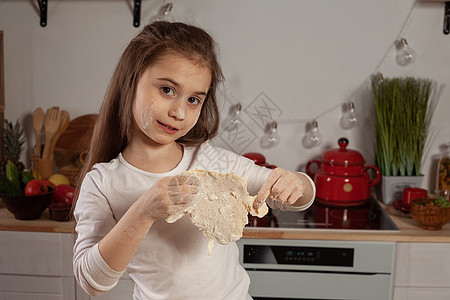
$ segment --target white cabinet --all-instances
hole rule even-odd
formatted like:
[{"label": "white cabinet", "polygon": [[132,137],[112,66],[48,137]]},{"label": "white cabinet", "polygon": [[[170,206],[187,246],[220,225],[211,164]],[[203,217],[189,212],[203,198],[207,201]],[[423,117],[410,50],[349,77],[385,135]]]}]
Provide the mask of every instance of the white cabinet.
[{"label": "white cabinet", "polygon": [[446,243],[397,243],[394,284],[394,300],[448,300],[450,293],[450,244]]},{"label": "white cabinet", "polygon": [[0,231],[0,300],[88,300],[93,299],[124,300],[132,298],[134,282],[125,274],[116,287],[111,291],[95,298],[88,295],[79,287],[74,278],[72,264],[74,235],[67,233],[46,233],[11,231]]},{"label": "white cabinet", "polygon": [[73,278],[63,277],[55,277],[20,275],[0,275],[0,300],[71,300],[75,299],[75,287]]},{"label": "white cabinet", "polygon": [[70,300],[75,299],[75,284],[72,269],[72,254],[73,234],[51,233],[38,233],[7,231],[0,231],[0,300],[6,299],[11,300],[17,299],[24,300],[51,300],[55,299],[66,300]]},{"label": "white cabinet", "polygon": [[[0,231],[0,300],[123,300],[132,299],[134,284],[132,280],[125,274],[114,289],[97,297],[90,297],[77,284],[73,274],[72,263],[74,235],[67,233],[49,233],[10,231]],[[450,293],[450,243],[409,243],[397,242],[396,247],[393,300],[448,300]]]}]

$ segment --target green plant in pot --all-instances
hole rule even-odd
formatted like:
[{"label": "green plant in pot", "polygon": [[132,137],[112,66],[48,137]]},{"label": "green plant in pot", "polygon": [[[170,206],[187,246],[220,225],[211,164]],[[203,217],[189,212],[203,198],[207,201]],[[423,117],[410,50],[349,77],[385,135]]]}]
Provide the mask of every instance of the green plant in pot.
[{"label": "green plant in pot", "polygon": [[379,75],[371,79],[376,117],[376,163],[382,175],[382,179],[378,194],[385,204],[389,204],[401,197],[402,190],[406,187],[420,187],[423,180],[421,172],[421,163],[432,117],[438,100],[438,86],[433,80],[412,77],[390,78],[384,78]]}]

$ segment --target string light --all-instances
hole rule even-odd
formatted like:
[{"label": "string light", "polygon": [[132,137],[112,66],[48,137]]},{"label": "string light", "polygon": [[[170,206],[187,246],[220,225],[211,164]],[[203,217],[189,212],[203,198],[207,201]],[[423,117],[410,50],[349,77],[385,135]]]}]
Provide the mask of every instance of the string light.
[{"label": "string light", "polygon": [[345,129],[350,129],[355,127],[358,125],[360,118],[359,114],[355,111],[355,106],[353,102],[348,102],[347,106],[348,104],[347,110],[344,114],[341,119],[341,126]]},{"label": "string light", "polygon": [[240,115],[242,107],[240,103],[234,105],[234,109],[232,115],[228,118],[225,121],[225,126],[224,130],[231,131],[232,131],[236,130],[238,126],[242,123]]},{"label": "string light", "polygon": [[279,144],[280,138],[279,134],[277,129],[278,125],[276,121],[272,121],[269,126],[269,130],[267,130],[267,133],[261,138],[260,143],[262,148],[271,148]]},{"label": "string light", "polygon": [[319,131],[318,124],[319,123],[315,120],[314,119],[311,123],[311,130],[305,135],[303,139],[303,143],[305,147],[310,148],[320,145],[322,141],[322,137]]},{"label": "string light", "polygon": [[[278,144],[280,139],[277,129],[278,124],[292,124],[311,123],[310,129],[305,135],[302,140],[302,144],[307,148],[311,148],[320,145],[322,141],[322,136],[319,130],[317,120],[333,111],[339,107],[343,107],[341,102],[314,117],[313,121],[309,118],[303,118],[299,119],[295,118],[283,119],[271,123],[270,130],[261,138],[260,143],[262,147],[269,145],[268,147],[272,147]],[[406,39],[400,38],[405,32],[412,17],[414,11],[420,1],[414,1],[397,36],[397,42],[391,44],[377,65],[373,74],[369,76],[371,83],[375,77],[378,83],[382,83],[384,79],[383,75],[379,71],[393,49],[396,48],[397,50],[396,60],[399,65],[404,66],[413,63],[416,57],[416,52],[408,46]],[[347,102],[348,108],[341,120],[341,126],[345,129],[352,128],[358,124],[360,120],[360,115],[356,112],[354,102]],[[240,116],[241,104],[235,105],[233,115],[225,120],[225,130],[234,130],[242,122]],[[273,138],[269,137],[272,132]],[[271,144],[269,140],[273,141]]]},{"label": "string light", "polygon": [[167,3],[167,4],[161,7],[160,11],[160,15],[161,15],[165,18],[171,11],[173,7],[173,4],[171,3]]},{"label": "string light", "polygon": [[150,20],[150,23],[155,21],[159,21],[166,20],[170,15],[171,10],[172,12],[173,5],[172,3],[168,3],[162,6],[161,6],[157,14],[153,16]]},{"label": "string light", "polygon": [[411,64],[415,61],[416,56],[416,52],[410,47],[409,47],[407,42],[406,39],[402,38],[398,43],[397,48],[397,52],[396,59],[397,63],[401,66],[405,66]]},{"label": "string light", "polygon": [[379,72],[377,73],[373,75],[372,74],[371,81],[377,80],[376,81],[377,84],[381,84],[384,81],[384,77],[382,73]]}]

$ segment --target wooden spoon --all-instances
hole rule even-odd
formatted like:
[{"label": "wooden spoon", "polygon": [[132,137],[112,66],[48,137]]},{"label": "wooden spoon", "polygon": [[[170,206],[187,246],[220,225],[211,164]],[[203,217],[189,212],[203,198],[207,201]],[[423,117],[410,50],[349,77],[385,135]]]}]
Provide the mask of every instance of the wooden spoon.
[{"label": "wooden spoon", "polygon": [[61,120],[61,114],[59,114],[59,109],[58,107],[55,107],[48,109],[46,114],[44,126],[45,134],[45,140],[44,149],[42,157],[44,159],[50,159],[50,150],[52,137],[55,135],[58,130],[60,126]]},{"label": "wooden spoon", "polygon": [[61,120],[60,122],[61,122],[59,127],[57,131],[53,136],[51,140],[51,142],[49,152],[50,159],[53,159],[53,152],[56,144],[58,140],[62,133],[66,130],[69,125],[70,121],[70,114],[65,110],[64,110],[59,111],[59,112]]},{"label": "wooden spoon", "polygon": [[37,107],[39,108],[36,108],[33,114],[33,125],[36,137],[36,143],[33,149],[35,155],[40,157],[41,151],[41,133],[44,121],[44,113],[41,107]]}]

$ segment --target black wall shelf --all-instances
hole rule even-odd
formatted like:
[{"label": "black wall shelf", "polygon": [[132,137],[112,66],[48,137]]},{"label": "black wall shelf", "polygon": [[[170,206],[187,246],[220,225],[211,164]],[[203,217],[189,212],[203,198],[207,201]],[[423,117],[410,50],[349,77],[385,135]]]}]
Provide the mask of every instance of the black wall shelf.
[{"label": "black wall shelf", "polygon": [[[39,9],[40,19],[40,23],[41,27],[45,27],[47,24],[47,16],[48,0],[37,0],[38,5]],[[135,27],[139,27],[140,25],[141,5],[141,0],[134,0],[133,15],[133,26]]]}]

